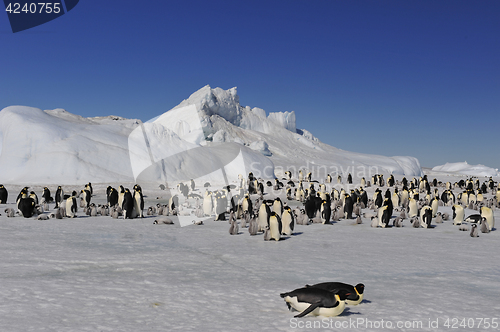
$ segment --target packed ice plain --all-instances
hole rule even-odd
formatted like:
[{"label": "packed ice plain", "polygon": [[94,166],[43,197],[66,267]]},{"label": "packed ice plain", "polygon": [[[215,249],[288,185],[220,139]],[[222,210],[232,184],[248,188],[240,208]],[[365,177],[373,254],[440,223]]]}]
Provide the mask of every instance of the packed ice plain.
[{"label": "packed ice plain", "polygon": [[[264,241],[262,235],[250,236],[246,227],[237,235],[228,235],[229,223],[207,218],[202,226],[154,225],[155,216],[129,220],[86,216],[80,211],[77,218],[41,221],[19,217],[7,218],[3,212],[5,207],[14,207],[15,197],[26,184],[40,196],[45,184],[55,193],[55,185],[63,184],[66,192],[83,189],[83,183],[94,182],[93,203],[104,205],[106,185],[133,187],[135,181],[129,154],[128,136],[137,126],[136,121],[113,117],[86,119],[61,110],[45,111],[14,106],[0,112],[0,180],[9,190],[9,204],[0,205],[0,247],[3,254],[0,259],[0,330],[5,331],[226,331],[367,330],[436,331],[447,330],[455,324],[459,329],[495,330],[491,324],[499,319],[500,267],[495,262],[500,250],[497,230],[474,239],[447,221],[431,229],[414,229],[406,219],[402,228],[372,228],[366,217],[360,225],[353,225],[353,220],[342,220],[333,224],[296,225],[293,235],[280,241]],[[264,110],[240,107],[235,90],[221,90],[205,87],[180,104],[178,109],[194,104],[200,115],[200,123],[183,123],[182,117],[172,122],[180,125],[154,132],[187,149],[203,145],[196,127],[216,142],[245,145],[243,160],[245,172],[249,161],[265,165],[270,160],[279,179],[287,166],[317,168],[313,180],[324,181],[322,164],[340,172],[354,170],[354,185],[332,183],[332,187],[349,189],[360,186],[356,171],[374,167],[382,174],[394,173],[397,180],[424,175],[416,158],[362,155],[336,149],[320,142],[304,129],[293,132],[295,119],[291,112],[267,116]],[[289,311],[279,294],[305,285],[326,281],[366,284],[365,300],[357,306],[348,307],[341,316],[325,319],[321,317],[292,318],[297,313]],[[483,166],[474,168],[461,162],[426,171],[430,179],[454,182],[474,175],[484,182],[490,175],[498,182],[498,170]],[[142,184],[147,206],[167,203],[170,194],[177,194],[175,181],[167,191],[162,190],[150,179],[159,173],[150,169],[147,180]],[[203,191],[221,189],[220,174],[210,174],[210,169],[204,170],[194,192],[203,196]],[[265,186],[266,199],[278,195],[287,202],[283,191],[276,192]],[[182,116],[168,112],[150,122],[169,123],[165,118]],[[183,181],[180,166],[168,175]],[[26,127],[14,143],[14,128]],[[235,175],[242,167],[235,167],[226,173]],[[451,213],[451,207],[443,206],[438,211]],[[211,181],[212,187],[203,187],[205,180]],[[292,200],[287,203],[293,207],[300,204]],[[466,216],[478,212],[466,209]],[[367,189],[370,198],[375,187]]]},{"label": "packed ice plain", "polygon": [[[403,228],[370,228],[370,219],[363,218],[363,224],[353,225],[353,220],[342,220],[331,225],[316,224],[296,226],[293,235],[280,241],[264,241],[262,235],[250,236],[246,227],[238,235],[230,236],[228,221],[215,221],[211,217],[200,226],[153,225],[156,216],[127,220],[101,216],[89,217],[80,212],[78,218],[46,221],[0,216],[1,278],[0,328],[4,331],[148,331],[178,330],[186,331],[244,331],[263,330],[294,331],[308,322],[329,329],[334,324],[358,324],[354,330],[372,330],[368,324],[393,324],[396,330],[436,330],[427,324],[438,320],[442,330],[447,319],[498,318],[500,288],[499,269],[496,258],[500,250],[497,230],[474,239],[447,221],[431,229],[414,229],[406,219]],[[326,320],[321,317],[306,317],[297,321],[278,294],[306,285],[326,281],[340,281],[353,284],[365,283],[365,300],[357,306],[348,307],[342,315]],[[147,206],[157,202],[166,203],[165,192],[155,188],[145,188]],[[105,204],[105,186],[97,186],[92,201]],[[396,329],[398,322],[417,325],[418,329]],[[439,211],[451,213],[451,207],[440,207]],[[13,193],[22,188],[10,187]],[[37,192],[42,187],[32,187]]]}]

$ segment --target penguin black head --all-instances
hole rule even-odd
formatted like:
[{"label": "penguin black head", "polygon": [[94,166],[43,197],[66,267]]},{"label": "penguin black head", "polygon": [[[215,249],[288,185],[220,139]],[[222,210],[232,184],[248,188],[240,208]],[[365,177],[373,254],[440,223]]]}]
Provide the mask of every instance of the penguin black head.
[{"label": "penguin black head", "polygon": [[365,288],[364,284],[360,283],[358,284],[354,287],[355,289],[358,293],[359,294],[363,294],[364,290],[364,286]]}]

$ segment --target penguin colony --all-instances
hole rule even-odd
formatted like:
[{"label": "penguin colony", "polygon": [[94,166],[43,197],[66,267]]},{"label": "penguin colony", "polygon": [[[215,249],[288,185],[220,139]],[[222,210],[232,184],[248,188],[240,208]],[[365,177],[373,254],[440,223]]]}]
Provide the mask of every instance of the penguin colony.
[{"label": "penguin colony", "polygon": [[[262,236],[265,241],[277,242],[295,237],[297,225],[324,224],[326,228],[345,221],[354,226],[368,220],[373,228],[381,229],[407,227],[423,229],[432,229],[447,222],[472,237],[478,237],[495,230],[494,211],[500,207],[500,185],[491,179],[481,182],[476,178],[464,179],[454,183],[443,183],[436,180],[431,181],[425,176],[419,178],[395,180],[393,176],[374,175],[368,180],[364,178],[359,181],[359,186],[353,185],[352,176],[337,175],[337,184],[331,174],[321,181],[313,180],[310,172],[300,171],[297,178],[290,172],[286,172],[284,178],[267,181],[256,177],[251,173],[246,176],[240,175],[237,183],[217,190],[209,190],[210,184],[206,183],[200,188],[191,180],[189,184],[179,183],[166,204],[157,203],[145,208],[144,196],[141,186],[135,185],[131,190],[123,186],[116,188],[108,186],[106,190],[106,204],[94,204],[93,199],[94,193],[91,182],[75,191],[58,186],[53,197],[50,189],[45,187],[39,198],[29,187],[24,187],[15,200],[15,208],[7,208],[3,211],[7,217],[22,217],[40,220],[70,218],[77,218],[82,215],[95,216],[107,216],[115,219],[154,218],[153,224],[164,225],[175,224],[168,216],[193,216],[227,222],[230,235],[241,235],[247,233],[254,237]],[[289,308],[301,312],[295,317],[303,317],[308,315],[336,316],[342,313],[346,305],[357,305],[363,300],[364,284],[353,286],[336,282],[302,287],[290,292],[280,294]],[[9,198],[7,188],[0,184],[0,204],[7,204]],[[438,210],[444,206],[450,207],[451,215]],[[203,225],[203,221],[192,221],[197,225]],[[160,189],[164,190],[166,185],[160,185]],[[374,194],[368,195],[367,188]]]},{"label": "penguin colony", "polygon": [[[439,206],[450,206],[452,211],[451,221],[457,226],[475,224],[482,233],[488,233],[495,228],[494,210],[500,205],[500,186],[491,179],[481,182],[476,178],[463,179],[453,184],[427,180],[427,176],[396,181],[391,174],[385,181],[383,175],[373,175],[370,182],[361,178],[359,187],[351,186],[346,190],[342,184],[343,175],[337,175],[337,184],[332,186],[333,176],[329,174],[321,182],[312,180],[311,172],[301,170],[297,178],[288,170],[282,180],[265,181],[257,178],[251,173],[246,177],[240,175],[237,184],[213,191],[207,189],[196,191],[194,179],[187,184],[178,183],[177,192],[169,198],[168,204],[156,204],[145,209],[143,191],[138,184],[131,190],[122,186],[115,188],[109,186],[106,190],[106,204],[97,205],[92,202],[93,190],[91,182],[79,190],[66,191],[60,186],[56,187],[54,199],[49,188],[45,187],[39,198],[35,192],[26,187],[21,190],[15,201],[14,215],[21,215],[27,218],[34,217],[49,211],[49,204],[55,204],[56,211],[48,216],[77,217],[79,207],[85,215],[130,219],[147,216],[189,215],[194,214],[199,218],[215,216],[214,220],[227,221],[234,231],[238,225],[238,232],[230,231],[233,235],[243,234],[246,228],[250,235],[262,234],[266,240],[278,241],[293,236],[296,225],[308,225],[314,223],[329,225],[345,220],[353,220],[353,224],[363,223],[363,219],[370,219],[370,226],[377,228],[385,228],[410,226],[414,228],[433,228],[449,219],[448,215],[439,211]],[[0,183],[0,205],[8,202],[8,189]],[[375,184],[374,194],[369,197],[365,188]],[[190,198],[196,200],[196,205],[181,202]],[[346,174],[347,184],[353,183],[352,175]],[[5,211],[6,215],[12,215],[12,211]]]}]

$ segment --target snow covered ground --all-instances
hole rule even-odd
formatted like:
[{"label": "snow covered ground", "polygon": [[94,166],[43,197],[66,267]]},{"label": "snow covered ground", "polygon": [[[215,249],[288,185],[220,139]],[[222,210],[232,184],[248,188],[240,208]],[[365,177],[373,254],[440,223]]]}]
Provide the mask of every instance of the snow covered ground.
[{"label": "snow covered ground", "polygon": [[[449,331],[454,323],[458,330],[499,330],[494,328],[484,329],[484,322],[497,323],[500,318],[500,268],[495,257],[500,254],[500,234],[497,230],[474,239],[466,232],[461,232],[449,220],[431,229],[414,229],[406,219],[403,228],[371,228],[369,220],[364,218],[362,224],[353,225],[353,220],[342,220],[332,225],[314,224],[306,226],[297,225],[293,235],[281,241],[264,241],[262,235],[250,236],[247,229],[240,229],[240,234],[230,236],[228,222],[208,220],[201,226],[153,225],[154,217],[129,220],[84,216],[81,211],[76,219],[39,221],[20,217],[7,218],[3,212],[4,208],[14,206],[13,202],[21,186],[7,186],[10,204],[0,206],[0,299],[0,331],[306,331],[317,330],[388,331]],[[296,313],[289,311],[279,294],[305,285],[326,281],[340,281],[353,284],[365,283],[365,300],[357,306],[348,307],[341,316],[326,319],[321,317],[292,318]],[[146,196],[146,206],[167,201],[166,192],[154,187],[142,187]],[[94,185],[93,203],[104,203],[106,185]],[[439,211],[451,213],[451,207],[439,207]],[[43,187],[31,187],[40,195]],[[468,328],[459,325],[464,318]],[[466,209],[466,216],[477,212]],[[367,189],[370,198],[374,187]],[[448,176],[444,181],[459,179]],[[66,191],[80,188],[67,186]],[[197,188],[196,193],[204,192],[204,188]]]}]

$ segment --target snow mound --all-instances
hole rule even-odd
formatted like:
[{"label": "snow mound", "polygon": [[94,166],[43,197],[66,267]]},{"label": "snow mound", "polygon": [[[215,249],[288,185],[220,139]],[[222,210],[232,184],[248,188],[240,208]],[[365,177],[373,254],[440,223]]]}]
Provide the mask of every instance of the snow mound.
[{"label": "snow mound", "polygon": [[436,166],[432,168],[432,171],[439,172],[447,173],[460,174],[474,176],[483,176],[490,177],[499,176],[500,174],[497,169],[496,169],[479,164],[477,165],[470,165],[466,162],[459,162],[455,163],[447,163],[443,165]]}]

